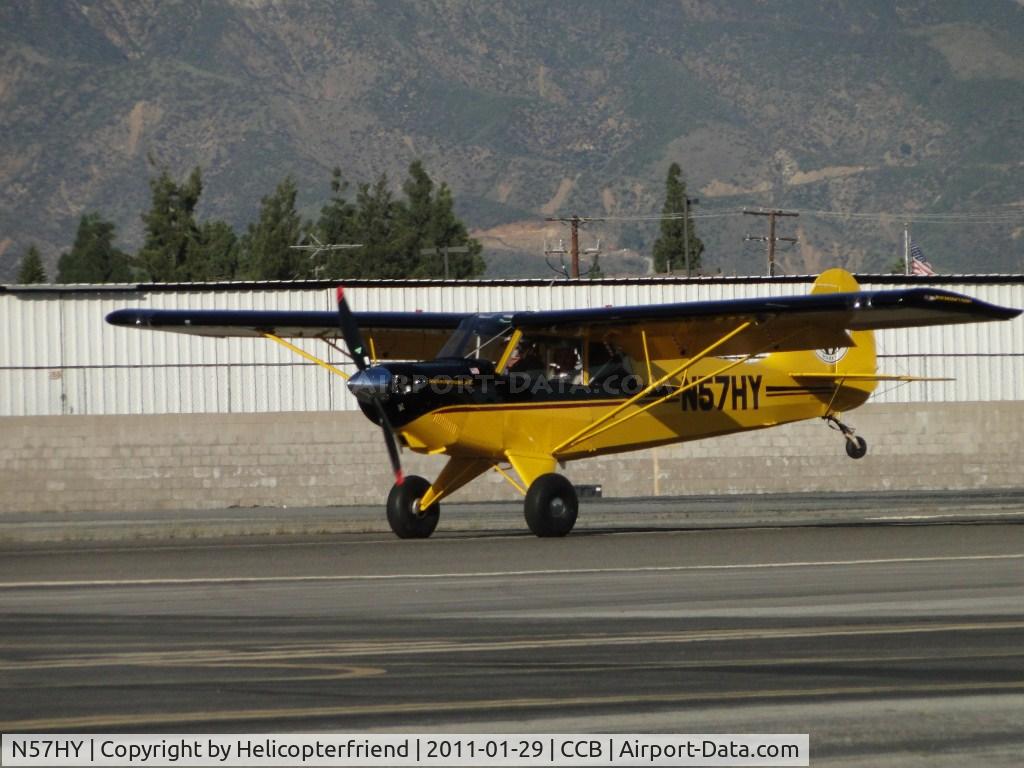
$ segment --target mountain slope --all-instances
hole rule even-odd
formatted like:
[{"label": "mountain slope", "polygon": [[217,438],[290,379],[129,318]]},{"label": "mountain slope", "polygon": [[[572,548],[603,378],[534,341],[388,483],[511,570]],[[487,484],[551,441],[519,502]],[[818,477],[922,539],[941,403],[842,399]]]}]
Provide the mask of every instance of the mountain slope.
[{"label": "mountain slope", "polygon": [[[949,271],[1024,271],[1024,120],[1024,6],[1005,0],[970,7],[957,2],[824,2],[756,3],[734,0],[631,4],[611,2],[399,3],[150,2],[113,0],[78,5],[15,1],[0,8],[0,279],[10,279],[29,242],[38,242],[51,269],[84,210],[98,210],[118,223],[124,248],[137,248],[154,160],[183,175],[197,163],[205,169],[202,215],[224,217],[240,229],[253,217],[260,201],[286,173],[297,177],[306,215],[313,215],[328,196],[329,169],[338,164],[351,181],[370,180],[383,170],[399,185],[409,161],[422,157],[431,175],[452,185],[463,218],[480,232],[494,273],[543,274],[542,244],[569,234],[542,219],[553,214],[627,217],[658,212],[667,164],[678,159],[704,214],[755,206],[882,212],[1020,212],[1016,225],[916,224],[913,235],[936,265]],[[858,269],[885,269],[899,253],[901,221],[845,220],[805,214],[780,234],[800,236],[800,246],[780,251],[784,269],[804,272],[834,262]],[[735,215],[699,220],[707,268],[759,273],[764,257],[743,235],[764,233],[764,221]],[[658,225],[618,219],[589,225],[583,242],[604,238],[603,268],[643,270]]]}]

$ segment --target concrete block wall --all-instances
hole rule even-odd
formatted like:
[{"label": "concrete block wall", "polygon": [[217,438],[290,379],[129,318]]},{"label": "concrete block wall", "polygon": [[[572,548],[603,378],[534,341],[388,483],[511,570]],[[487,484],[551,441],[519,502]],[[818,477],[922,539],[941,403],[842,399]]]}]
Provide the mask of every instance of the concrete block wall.
[{"label": "concrete block wall", "polygon": [[[102,510],[210,509],[237,506],[316,506],[383,503],[392,481],[380,432],[358,412],[308,413],[269,414],[0,417],[0,512],[66,512]],[[606,497],[724,493],[1024,487],[1021,467],[1024,456],[1024,402],[985,403],[897,404],[868,405],[848,415],[848,420],[869,442],[869,456],[856,462],[846,457],[841,436],[818,420],[721,438],[575,462],[565,472],[576,483],[601,483]],[[512,500],[518,495],[493,471],[459,492],[452,500]],[[445,459],[419,456],[404,452],[406,473],[434,478]]]}]

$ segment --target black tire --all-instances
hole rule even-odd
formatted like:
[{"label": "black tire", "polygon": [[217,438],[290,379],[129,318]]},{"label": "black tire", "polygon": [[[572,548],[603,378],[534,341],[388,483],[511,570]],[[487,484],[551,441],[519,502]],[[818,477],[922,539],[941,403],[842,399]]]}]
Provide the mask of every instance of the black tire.
[{"label": "black tire", "polygon": [[416,476],[405,477],[403,484],[392,486],[387,502],[387,518],[392,531],[401,539],[427,538],[433,533],[439,520],[440,504],[435,502],[426,513],[418,513],[418,502],[430,487],[430,483],[422,477]]},{"label": "black tire", "polygon": [[867,444],[864,438],[856,436],[851,440],[846,440],[846,451],[849,457],[855,459],[863,458],[867,452]]},{"label": "black tire", "polygon": [[567,535],[572,529],[578,517],[578,500],[574,487],[567,478],[555,473],[548,473],[536,479],[527,492],[524,509],[526,521],[531,531],[539,537],[561,537]]}]

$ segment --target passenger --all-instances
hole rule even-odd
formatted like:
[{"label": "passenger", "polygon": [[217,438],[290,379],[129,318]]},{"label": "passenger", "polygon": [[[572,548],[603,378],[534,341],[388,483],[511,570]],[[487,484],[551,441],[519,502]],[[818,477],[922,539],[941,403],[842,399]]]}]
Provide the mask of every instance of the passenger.
[{"label": "passenger", "polygon": [[581,367],[578,354],[575,348],[568,345],[554,349],[551,366],[553,370],[551,380],[572,384],[578,384],[581,380]]}]

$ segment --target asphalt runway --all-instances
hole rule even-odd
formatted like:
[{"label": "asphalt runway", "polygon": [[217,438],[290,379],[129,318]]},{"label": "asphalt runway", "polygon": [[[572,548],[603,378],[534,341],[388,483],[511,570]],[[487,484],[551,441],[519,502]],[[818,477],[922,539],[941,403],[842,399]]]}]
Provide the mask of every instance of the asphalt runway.
[{"label": "asphalt runway", "polygon": [[786,513],[772,497],[751,497],[746,520],[723,519],[719,526],[672,523],[671,507],[658,507],[658,525],[637,525],[651,511],[641,500],[631,521],[628,502],[598,508],[597,522],[561,540],[539,540],[514,528],[481,531],[441,529],[430,541],[401,541],[376,533],[97,543],[7,544],[0,552],[0,730],[62,732],[474,731],[479,732],[808,732],[814,765],[1021,765],[1024,757],[1024,503],[1015,495],[978,509],[949,495],[894,509],[887,500],[844,511],[842,497]]}]

